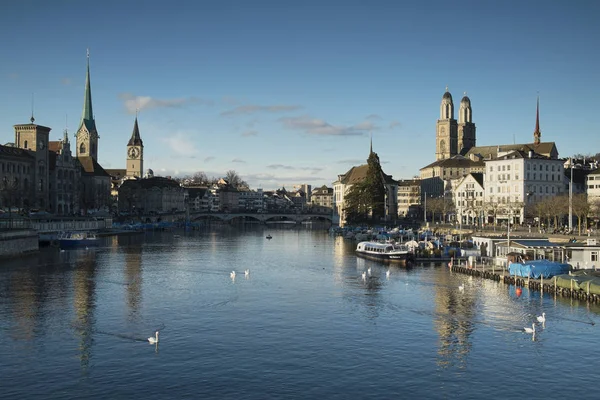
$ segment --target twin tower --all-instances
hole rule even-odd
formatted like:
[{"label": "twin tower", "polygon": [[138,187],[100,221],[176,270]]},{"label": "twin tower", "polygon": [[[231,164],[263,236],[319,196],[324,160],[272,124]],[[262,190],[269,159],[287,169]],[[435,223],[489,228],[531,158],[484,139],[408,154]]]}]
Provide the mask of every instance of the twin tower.
[{"label": "twin tower", "polygon": [[472,121],[472,114],[471,101],[465,94],[460,103],[458,122],[454,117],[454,106],[452,96],[446,86],[446,91],[442,98],[440,109],[440,118],[437,122],[436,127],[436,161],[450,158],[458,154],[465,155],[470,149],[476,145],[476,129],[475,125]]}]

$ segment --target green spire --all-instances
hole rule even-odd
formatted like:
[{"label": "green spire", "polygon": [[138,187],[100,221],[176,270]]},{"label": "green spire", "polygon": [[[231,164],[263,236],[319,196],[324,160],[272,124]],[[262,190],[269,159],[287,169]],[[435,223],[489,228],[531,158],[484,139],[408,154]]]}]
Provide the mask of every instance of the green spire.
[{"label": "green spire", "polygon": [[85,89],[84,96],[84,103],[82,117],[81,122],[79,128],[80,130],[85,124],[85,126],[89,132],[96,131],[96,128],[93,114],[92,103],[91,90],[90,75],[89,52],[88,48],[87,55],[87,68]]}]

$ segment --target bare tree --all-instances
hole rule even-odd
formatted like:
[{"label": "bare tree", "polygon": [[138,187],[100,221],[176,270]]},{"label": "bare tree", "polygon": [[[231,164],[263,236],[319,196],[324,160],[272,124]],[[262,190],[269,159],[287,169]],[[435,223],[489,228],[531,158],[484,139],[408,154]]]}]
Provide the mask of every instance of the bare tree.
[{"label": "bare tree", "polygon": [[591,208],[587,198],[587,194],[582,193],[580,194],[573,195],[572,200],[572,207],[573,213],[577,216],[578,222],[578,234],[581,235],[581,224],[584,220],[584,226],[587,226],[587,217],[590,212]]},{"label": "bare tree", "polygon": [[228,170],[226,174],[225,179],[229,184],[235,188],[243,187],[247,187],[248,185],[237,173],[235,170]]}]

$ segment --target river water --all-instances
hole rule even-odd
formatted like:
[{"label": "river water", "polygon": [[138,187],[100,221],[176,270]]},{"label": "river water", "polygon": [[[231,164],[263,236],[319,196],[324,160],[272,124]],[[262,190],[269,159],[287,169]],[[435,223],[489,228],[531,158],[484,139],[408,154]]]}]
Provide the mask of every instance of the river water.
[{"label": "river water", "polygon": [[[166,232],[104,238],[100,248],[63,251],[48,248],[33,256],[0,262],[0,398],[14,399],[133,398],[153,399],[176,398],[254,399],[523,398],[593,398],[600,362],[599,307],[526,290],[518,297],[513,286],[455,274],[443,266],[418,265],[409,270],[391,266],[389,279],[386,265],[354,257],[354,243],[329,235],[324,229],[244,227],[219,226],[194,233]],[[522,331],[545,311],[546,324],[537,324],[535,337]],[[159,345],[151,345],[146,339],[159,329]],[[364,282],[360,275],[370,267],[371,273]]]}]

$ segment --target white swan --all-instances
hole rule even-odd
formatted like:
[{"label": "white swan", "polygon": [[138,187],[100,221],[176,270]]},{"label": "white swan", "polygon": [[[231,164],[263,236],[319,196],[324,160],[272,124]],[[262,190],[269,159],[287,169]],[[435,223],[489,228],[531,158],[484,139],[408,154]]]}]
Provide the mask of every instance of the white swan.
[{"label": "white swan", "polygon": [[150,344],[155,344],[159,342],[159,331],[156,331],[155,333],[155,337],[150,337],[146,340],[148,340]]},{"label": "white swan", "polygon": [[364,282],[366,279],[366,272],[363,271],[362,274],[362,278]]},{"label": "white swan", "polygon": [[237,272],[233,271],[230,273],[230,277],[233,279],[235,279],[236,275],[236,273]]},{"label": "white swan", "polygon": [[367,271],[369,275],[371,275],[372,271],[370,266]]},{"label": "white swan", "polygon": [[247,269],[245,271],[245,276],[248,277],[250,273],[250,271],[251,270]]},{"label": "white swan", "polygon": [[386,278],[389,278],[390,276],[390,270],[387,270],[386,273]]},{"label": "white swan", "polygon": [[532,328],[525,327],[524,330],[525,333],[530,333],[535,334],[535,325],[533,322],[532,327]]},{"label": "white swan", "polygon": [[541,323],[545,323],[546,318],[545,317],[545,312],[543,312],[541,316],[537,316],[537,321]]},{"label": "white swan", "polygon": [[461,284],[461,286],[460,284],[458,288],[460,291],[464,291],[464,284]]}]

